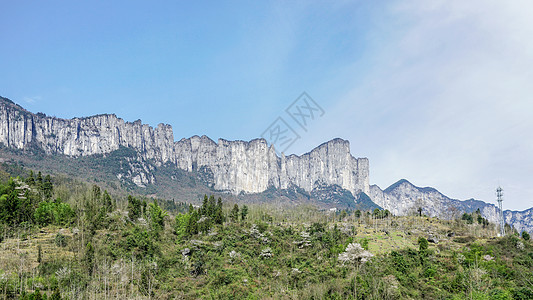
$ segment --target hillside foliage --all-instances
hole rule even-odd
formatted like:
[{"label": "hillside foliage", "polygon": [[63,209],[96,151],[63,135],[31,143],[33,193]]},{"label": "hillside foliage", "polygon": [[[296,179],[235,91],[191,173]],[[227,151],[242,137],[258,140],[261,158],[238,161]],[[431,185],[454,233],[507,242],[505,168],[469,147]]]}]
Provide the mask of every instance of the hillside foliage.
[{"label": "hillside foliage", "polygon": [[533,299],[533,247],[528,234],[510,234],[503,238],[495,238],[496,230],[477,213],[461,215],[458,220],[440,220],[423,216],[398,217],[381,209],[330,212],[303,205],[288,209],[274,206],[232,203],[205,194],[201,206],[130,195],[112,195],[97,185],[88,185],[62,177],[54,177],[33,172],[21,177],[9,178],[0,185],[0,297],[7,299],[150,299],[199,298],[234,299]]}]

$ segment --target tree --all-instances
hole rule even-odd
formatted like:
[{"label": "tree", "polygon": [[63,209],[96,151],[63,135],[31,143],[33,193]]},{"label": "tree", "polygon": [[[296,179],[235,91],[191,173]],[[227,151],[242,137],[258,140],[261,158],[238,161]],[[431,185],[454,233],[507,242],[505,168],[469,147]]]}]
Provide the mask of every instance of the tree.
[{"label": "tree", "polygon": [[205,193],[204,196],[203,200],[202,205],[199,209],[199,214],[202,215],[206,214],[206,213],[208,209],[208,205],[209,199],[207,195]]},{"label": "tree", "polygon": [[50,175],[46,175],[41,187],[43,194],[46,199],[52,198],[53,186]]},{"label": "tree", "polygon": [[359,243],[350,243],[346,248],[344,252],[340,253],[338,256],[338,260],[342,265],[351,264],[363,264],[371,259],[374,255],[368,251],[363,248]]},{"label": "tree", "polygon": [[[479,213],[477,216],[477,220],[478,224],[483,224],[483,219],[484,219]],[[479,212],[479,209],[478,210]]]},{"label": "tree", "polygon": [[179,239],[182,239],[188,236],[189,232],[188,231],[189,220],[191,217],[191,215],[187,213],[188,214],[178,214],[175,219],[175,226],[174,228],[175,232]]},{"label": "tree", "polygon": [[38,245],[38,253],[37,262],[40,264],[42,261],[42,249],[41,245]]},{"label": "tree", "polygon": [[188,236],[190,236],[198,233],[198,224],[199,216],[197,211],[195,210],[193,210],[191,214],[190,212],[190,216],[187,221],[188,221],[187,225],[186,234]]},{"label": "tree", "polygon": [[19,207],[18,195],[15,189],[15,183],[11,178],[8,183],[3,192],[3,195],[0,196],[0,222],[7,224],[17,224],[19,219],[17,211]]},{"label": "tree", "polygon": [[39,171],[37,177],[36,182],[39,187],[41,187],[43,183],[43,180],[41,171]]},{"label": "tree", "polygon": [[26,183],[31,186],[35,184],[34,174],[32,170],[30,170],[30,173],[26,180]]},{"label": "tree", "polygon": [[101,190],[99,186],[95,185],[93,185],[92,190],[92,194],[91,196],[94,203],[99,202],[99,201],[101,197]]},{"label": "tree", "polygon": [[345,217],[346,219],[347,213],[345,209],[343,209],[340,214],[339,217],[339,221],[342,221]]},{"label": "tree", "polygon": [[427,239],[423,237],[419,237],[418,241],[419,247],[419,251],[422,252],[428,249],[428,241]]},{"label": "tree", "polygon": [[108,192],[105,190],[102,198],[104,206],[106,212],[112,212],[115,208],[115,204]]},{"label": "tree", "polygon": [[220,196],[217,201],[215,218],[214,219],[216,224],[218,224],[222,225],[224,221],[223,208],[222,198],[221,200]]},{"label": "tree", "polygon": [[236,222],[238,221],[239,213],[239,209],[238,204],[234,204],[233,209],[232,208],[230,215],[230,219],[233,221],[231,222]]},{"label": "tree", "polygon": [[473,224],[473,216],[471,214],[465,213],[463,214],[461,219],[466,221],[469,224]]},{"label": "tree", "polygon": [[155,202],[149,204],[148,207],[148,214],[150,218],[150,226],[152,230],[156,233],[158,233],[162,230],[164,229],[164,218],[168,215],[166,211],[165,211],[158,205],[157,201],[153,201]]},{"label": "tree", "polygon": [[530,235],[527,231],[523,231],[521,235],[522,235],[522,238],[526,241],[530,240]]},{"label": "tree", "polygon": [[355,266],[354,287],[354,298],[358,299],[357,294],[357,275],[359,271],[360,266],[370,260],[374,255],[368,251],[363,248],[360,244],[356,243],[349,243],[344,252],[340,253],[338,256],[338,261],[344,266],[348,266],[350,265]]},{"label": "tree", "polygon": [[90,276],[92,276],[94,263],[94,249],[91,243],[89,242],[88,242],[86,247],[85,260],[86,262],[89,275]]},{"label": "tree", "polygon": [[241,219],[243,222],[246,218],[248,214],[248,207],[245,205],[244,204],[241,210]]},{"label": "tree", "polygon": [[141,205],[141,201],[130,195],[129,195],[127,199],[128,199],[128,207],[127,205],[129,219],[133,221],[136,220],[141,217],[141,209],[142,211]]},{"label": "tree", "polygon": [[44,201],[39,203],[39,205],[35,211],[33,217],[36,223],[42,226],[45,226],[49,224],[60,225],[68,225],[73,221],[75,217],[75,213],[69,205],[58,201],[54,202],[48,201]]},{"label": "tree", "polygon": [[207,210],[208,211],[203,214],[210,218],[214,218],[216,213],[216,201],[214,196],[212,195],[209,197]]}]

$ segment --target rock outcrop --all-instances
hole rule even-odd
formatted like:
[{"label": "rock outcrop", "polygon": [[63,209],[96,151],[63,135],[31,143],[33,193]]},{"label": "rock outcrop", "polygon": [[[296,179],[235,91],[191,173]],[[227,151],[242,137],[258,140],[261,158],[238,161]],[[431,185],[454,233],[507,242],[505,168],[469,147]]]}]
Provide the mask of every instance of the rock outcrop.
[{"label": "rock outcrop", "polygon": [[159,124],[155,129],[139,121],[127,122],[113,114],[107,114],[82,118],[62,119],[29,112],[7,99],[0,98],[0,143],[9,148],[24,149],[34,146],[48,154],[59,154],[76,157],[110,153],[122,147],[134,149],[138,157],[131,164],[132,168],[139,171],[125,174],[117,174],[118,177],[128,175],[138,187],[150,183],[155,179],[149,173],[149,168],[143,166],[142,161],[151,161],[157,166],[170,163],[181,169],[189,171],[204,169],[212,175],[213,187],[218,190],[228,191],[237,194],[241,192],[250,193],[264,192],[270,186],[285,189],[291,186],[297,186],[310,193],[318,185],[337,185],[351,192],[354,196],[362,192],[369,193],[369,166],[367,158],[354,158],[350,153],[349,142],[341,139],[335,139],[321,145],[310,152],[300,156],[294,155],[278,157],[273,147],[268,145],[264,139],[258,139],[248,142],[219,139],[217,144],[206,136],[195,136],[175,142],[171,125]]},{"label": "rock outcrop", "polygon": [[[407,215],[417,213],[417,208],[422,208],[422,213],[429,216],[447,219],[453,219],[458,217],[465,212],[471,213],[479,209],[482,216],[492,223],[498,224],[498,209],[495,205],[481,201],[472,199],[463,201],[449,198],[433,188],[427,187],[422,188],[414,185],[404,179],[402,179],[384,190],[375,185],[370,186],[370,198],[379,206],[390,211],[395,215]],[[504,210],[504,217],[505,222],[513,226],[520,232],[525,230],[533,233],[533,208],[523,211],[516,211]]]}]

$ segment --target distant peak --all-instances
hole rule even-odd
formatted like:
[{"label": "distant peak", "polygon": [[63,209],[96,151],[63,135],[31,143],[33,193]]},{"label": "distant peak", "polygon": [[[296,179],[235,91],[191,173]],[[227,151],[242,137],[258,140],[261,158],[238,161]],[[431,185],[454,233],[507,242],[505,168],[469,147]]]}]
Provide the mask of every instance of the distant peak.
[{"label": "distant peak", "polygon": [[407,180],[405,179],[401,179],[384,190],[384,192],[389,193],[391,192],[402,185],[406,184],[422,192],[427,193],[434,193],[432,192],[440,193],[439,191],[432,187],[420,187],[413,184]]},{"label": "distant peak", "polygon": [[385,193],[388,193],[392,191],[400,186],[405,183],[406,184],[410,185],[411,186],[415,186],[407,180],[405,179],[400,179],[400,180],[394,183],[384,190]]}]

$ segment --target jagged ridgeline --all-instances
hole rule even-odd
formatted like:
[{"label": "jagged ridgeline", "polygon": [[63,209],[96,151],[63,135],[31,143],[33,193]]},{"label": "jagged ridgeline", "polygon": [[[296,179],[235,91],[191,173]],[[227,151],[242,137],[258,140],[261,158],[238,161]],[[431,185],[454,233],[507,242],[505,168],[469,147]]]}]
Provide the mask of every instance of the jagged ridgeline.
[{"label": "jagged ridgeline", "polygon": [[[277,156],[274,148],[263,139],[248,141],[228,141],[220,138],[217,143],[205,136],[185,138],[175,142],[171,125],[160,124],[154,128],[139,121],[127,122],[113,114],[107,114],[81,118],[63,119],[30,112],[6,98],[0,98],[0,135],[1,159],[24,163],[29,168],[67,174],[103,184],[110,188],[182,201],[199,201],[204,194],[223,194],[228,200],[261,203],[267,202],[282,205],[310,204],[325,208],[372,210],[376,208],[386,209],[396,215],[410,215],[421,207],[425,215],[449,219],[456,218],[465,212],[471,213],[479,209],[483,217],[493,223],[497,223],[498,210],[495,205],[472,199],[463,201],[449,198],[433,188],[420,188],[405,180],[401,180],[384,190],[375,185],[369,186],[369,162],[367,158],[354,158],[350,152],[349,142],[342,139],[333,139],[302,155]],[[519,230],[533,231],[533,208],[523,211],[504,211],[505,222]]]},{"label": "jagged ridgeline", "polygon": [[[167,197],[178,197],[176,192],[187,190],[186,196],[201,195],[209,191],[225,192],[250,201],[262,201],[272,199],[290,200],[294,203],[312,202],[327,207],[371,209],[379,207],[360,194],[369,195],[369,163],[367,158],[356,158],[351,155],[348,140],[334,139],[319,146],[308,153],[301,155],[278,156],[273,148],[263,138],[250,141],[228,141],[220,138],[217,143],[205,136],[195,136],[175,142],[171,125],[160,124],[154,128],[139,121],[127,122],[113,114],[105,114],[82,118],[64,119],[32,113],[4,97],[0,101],[0,143],[18,159],[31,164],[41,164],[45,161],[56,161],[48,167],[55,168],[61,166],[66,173],[88,173],[97,180],[107,179],[137,191]],[[78,174],[85,178],[87,174]]]}]

